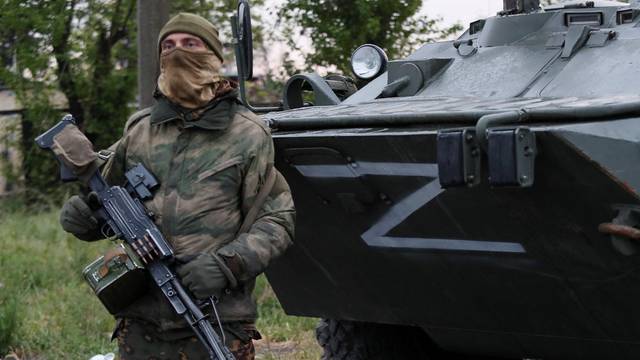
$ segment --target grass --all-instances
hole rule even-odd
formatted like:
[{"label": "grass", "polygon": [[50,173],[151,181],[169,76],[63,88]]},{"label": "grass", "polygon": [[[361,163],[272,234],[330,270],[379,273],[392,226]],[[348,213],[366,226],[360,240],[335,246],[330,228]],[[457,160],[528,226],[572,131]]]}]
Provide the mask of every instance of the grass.
[{"label": "grass", "polygon": [[[57,220],[57,212],[45,212],[38,214],[30,214],[21,210],[0,208],[0,358],[13,351],[22,359],[87,359],[98,353],[116,352],[116,344],[109,341],[115,322],[103,307],[82,278],[81,272],[84,267],[112,245],[107,241],[88,243],[79,241],[61,230]],[[318,359],[321,353],[314,339],[315,319],[286,316],[266,279],[262,276],[258,280],[255,294],[258,300],[260,317],[257,326],[265,338],[257,344],[257,358],[267,360],[295,360]]]}]

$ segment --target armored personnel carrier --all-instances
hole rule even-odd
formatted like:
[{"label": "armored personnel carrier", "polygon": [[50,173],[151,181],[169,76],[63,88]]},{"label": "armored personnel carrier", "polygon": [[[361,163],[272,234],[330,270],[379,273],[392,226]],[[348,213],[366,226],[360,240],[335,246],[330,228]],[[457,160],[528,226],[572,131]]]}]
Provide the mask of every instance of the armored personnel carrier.
[{"label": "armored personnel carrier", "polygon": [[[277,151],[276,165],[291,185],[298,211],[296,243],[267,274],[287,314],[322,318],[317,333],[327,359],[438,359],[457,354],[458,358],[553,359],[640,359],[640,112],[640,4],[607,1],[565,2],[544,8],[536,1],[505,1],[505,10],[496,16],[474,22],[458,40],[426,44],[406,59],[387,61],[383,50],[369,44],[357,49],[352,59],[355,74],[370,83],[345,99],[337,91],[340,81],[323,79],[313,74],[297,75],[286,84],[284,109],[263,116],[272,128]],[[314,105],[302,100],[305,87],[315,95]]]}]

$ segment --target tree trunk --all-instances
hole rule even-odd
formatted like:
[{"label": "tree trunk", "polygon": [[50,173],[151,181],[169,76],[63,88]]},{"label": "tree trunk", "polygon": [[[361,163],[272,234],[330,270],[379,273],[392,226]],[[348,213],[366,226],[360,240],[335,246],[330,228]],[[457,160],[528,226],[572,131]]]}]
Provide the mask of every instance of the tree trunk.
[{"label": "tree trunk", "polygon": [[169,0],[138,0],[137,17],[138,31],[138,106],[141,109],[152,105],[153,98],[153,92],[155,88],[159,70],[157,40],[158,35],[163,25],[169,20]]}]

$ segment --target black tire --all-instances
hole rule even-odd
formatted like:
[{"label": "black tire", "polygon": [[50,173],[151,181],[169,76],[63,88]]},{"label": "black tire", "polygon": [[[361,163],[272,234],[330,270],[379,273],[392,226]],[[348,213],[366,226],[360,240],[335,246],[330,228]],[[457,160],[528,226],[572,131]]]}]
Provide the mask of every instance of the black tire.
[{"label": "black tire", "polygon": [[434,350],[434,346],[425,332],[418,328],[403,326],[396,326],[328,319],[322,319],[316,329],[316,337],[319,344],[323,349],[322,360],[382,360],[405,359],[433,359],[430,355]]}]

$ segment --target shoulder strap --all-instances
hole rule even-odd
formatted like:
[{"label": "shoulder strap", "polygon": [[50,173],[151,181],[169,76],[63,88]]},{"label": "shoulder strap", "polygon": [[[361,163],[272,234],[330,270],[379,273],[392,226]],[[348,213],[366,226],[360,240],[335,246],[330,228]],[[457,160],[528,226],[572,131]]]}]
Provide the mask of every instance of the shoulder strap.
[{"label": "shoulder strap", "polygon": [[247,213],[239,230],[238,234],[246,233],[250,228],[256,220],[259,210],[261,209],[274,186],[277,175],[277,171],[273,166],[273,164],[269,164],[267,170],[267,177],[265,182],[262,186],[254,201],[253,205]]},{"label": "shoulder strap", "polygon": [[125,135],[131,127],[132,127],[142,119],[150,115],[152,110],[152,107],[148,107],[138,111],[129,117],[124,127],[124,131],[123,131]]}]

